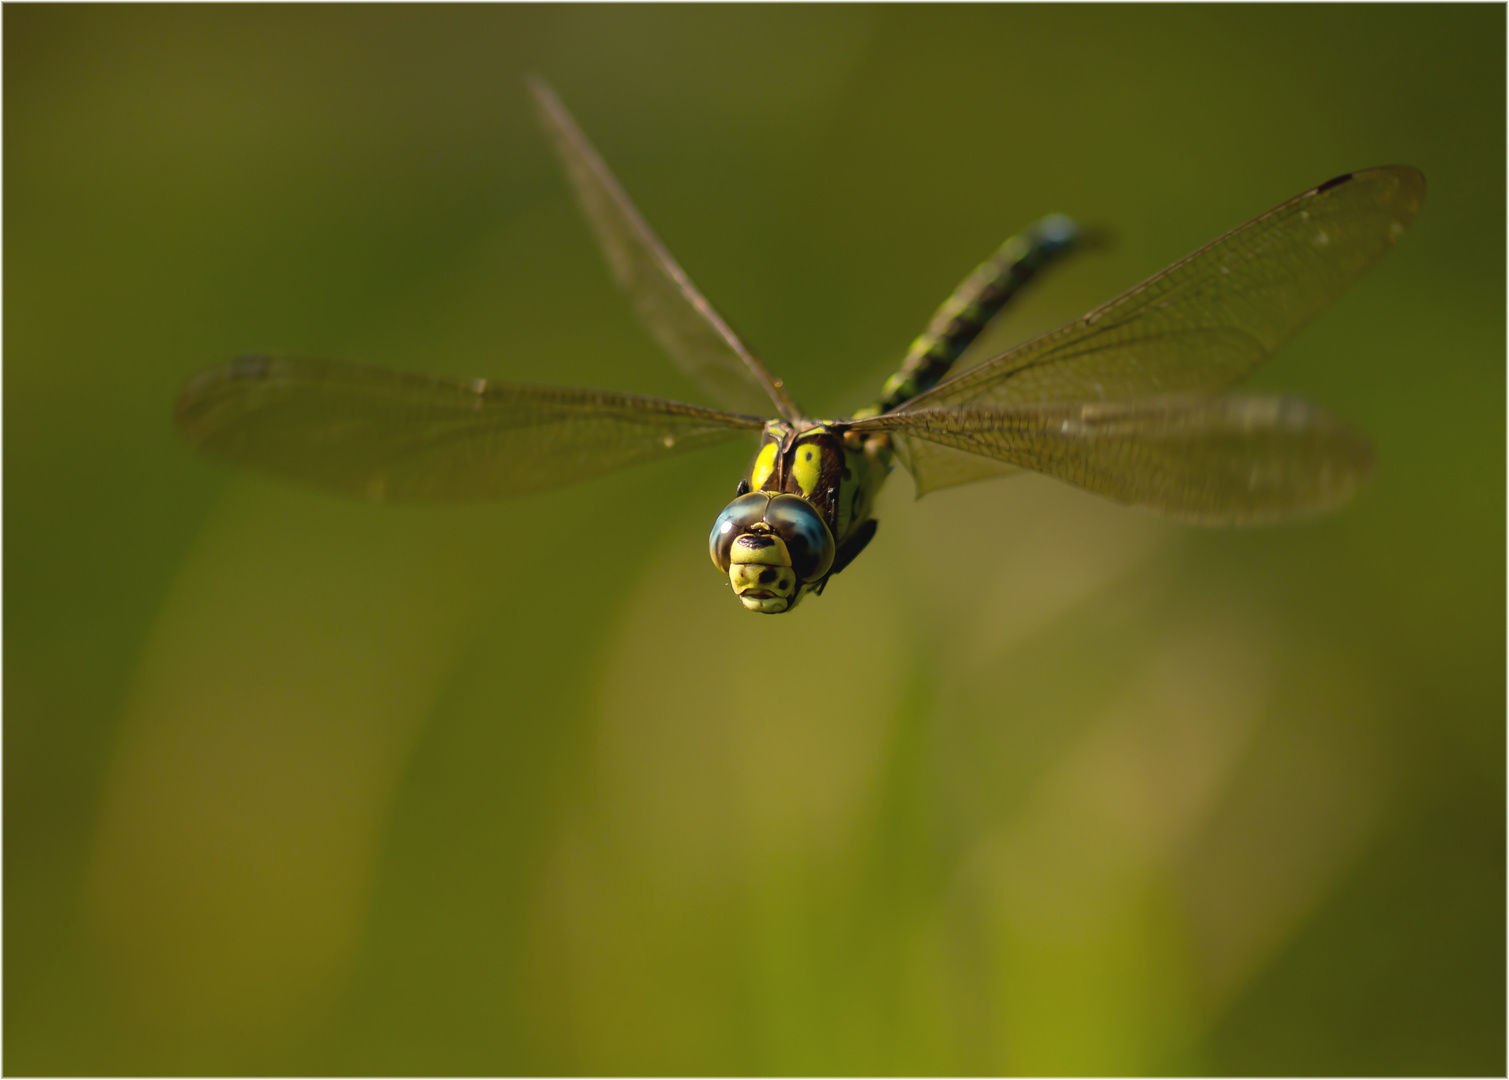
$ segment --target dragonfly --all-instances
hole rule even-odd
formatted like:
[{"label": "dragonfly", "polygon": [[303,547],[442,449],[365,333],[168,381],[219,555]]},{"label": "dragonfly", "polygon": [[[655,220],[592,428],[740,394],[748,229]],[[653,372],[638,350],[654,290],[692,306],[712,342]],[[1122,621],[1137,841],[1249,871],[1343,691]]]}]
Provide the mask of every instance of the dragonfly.
[{"label": "dragonfly", "polygon": [[1093,232],[1055,214],[1006,241],[945,300],[871,405],[844,419],[812,418],[729,326],[659,240],[551,88],[530,80],[539,118],[616,281],[655,340],[718,408],[620,392],[441,377],[336,360],[260,355],[242,357],[192,378],[175,403],[176,426],[198,450],[241,467],[375,501],[446,502],[525,496],[742,438],[757,444],[751,464],[711,529],[708,554],[746,610],[787,613],[850,565],[876,536],[875,499],[897,462],[911,472],[918,494],[1028,469],[1192,525],[1242,526],[1318,514],[1347,502],[1373,474],[1374,454],[1367,438],[1331,413],[1294,396],[1226,392],[1335,300],[1388,252],[1423,204],[1425,178],[1408,165],[1371,168],[1336,176],[1234,229],[1080,318],[950,376],[961,354],[1040,271],[1093,242]]}]

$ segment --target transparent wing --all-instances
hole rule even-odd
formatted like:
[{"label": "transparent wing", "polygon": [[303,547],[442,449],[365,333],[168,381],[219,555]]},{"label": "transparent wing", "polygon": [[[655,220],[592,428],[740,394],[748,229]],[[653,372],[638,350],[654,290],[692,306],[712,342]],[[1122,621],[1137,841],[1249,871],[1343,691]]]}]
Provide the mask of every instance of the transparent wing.
[{"label": "transparent wing", "polygon": [[1412,167],[1394,166],[1363,170],[1327,182],[1232,231],[1080,319],[948,379],[900,407],[903,412],[969,404],[1001,406],[1044,401],[1120,400],[1166,394],[1225,389],[1268,357],[1380,260],[1418,212],[1425,194],[1424,177]]},{"label": "transparent wing", "polygon": [[656,237],[552,90],[535,78],[530,81],[541,121],[562,161],[585,216],[597,236],[615,280],[630,298],[639,317],[658,343],[699,386],[725,407],[754,414],[765,412],[772,401],[783,418],[795,422],[802,416],[782,385],[742,343]]},{"label": "transparent wing", "polygon": [[917,498],[931,491],[958,485],[1019,474],[1022,468],[973,453],[911,437],[895,431],[893,441],[897,456],[913,476]]},{"label": "transparent wing", "polygon": [[492,384],[485,380],[448,379],[339,362],[307,359],[248,357],[194,377],[176,402],[175,419],[182,433],[202,451],[248,468],[374,500],[444,502],[509,497],[552,489],[633,465],[653,461],[760,432],[764,421],[653,398],[586,390]]},{"label": "transparent wing", "polygon": [[[912,445],[931,443],[1046,474],[1125,503],[1139,505],[1189,523],[1213,525],[1255,524],[1325,511],[1349,500],[1373,473],[1373,453],[1366,438],[1305,400],[1273,396],[1178,396],[1126,402],[1096,402],[934,410],[889,414],[852,424],[856,431],[889,430]],[[925,471],[917,476],[920,493],[927,479]]]}]

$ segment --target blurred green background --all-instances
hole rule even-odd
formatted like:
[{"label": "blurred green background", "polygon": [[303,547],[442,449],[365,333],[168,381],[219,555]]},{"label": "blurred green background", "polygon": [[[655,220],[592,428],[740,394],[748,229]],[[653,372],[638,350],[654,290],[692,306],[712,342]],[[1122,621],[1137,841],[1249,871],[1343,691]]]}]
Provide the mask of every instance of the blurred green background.
[{"label": "blurred green background", "polygon": [[[1268,7],[6,7],[4,14],[4,1068],[15,1073],[1503,1073],[1505,1066],[1505,11],[1504,6]],[[1323,402],[1376,437],[1377,483],[1346,512],[1311,524],[1248,532],[1186,530],[1031,476],[913,497],[901,473],[883,497],[878,541],[822,598],[779,620],[746,615],[704,556],[706,531],[747,460],[742,445],[507,505],[430,509],[369,507],[283,487],[198,460],[171,430],[170,403],[191,372],[258,349],[696,399],[616,295],[529,109],[525,74],[550,79],[692,277],[819,415],[863,405],[962,274],[1022,224],[1055,210],[1113,227],[1118,244],[1052,275],[984,344],[998,348],[1079,314],[1236,224],[1337,173],[1386,162],[1420,166],[1431,186],[1424,212],[1393,254],[1254,380]]]}]

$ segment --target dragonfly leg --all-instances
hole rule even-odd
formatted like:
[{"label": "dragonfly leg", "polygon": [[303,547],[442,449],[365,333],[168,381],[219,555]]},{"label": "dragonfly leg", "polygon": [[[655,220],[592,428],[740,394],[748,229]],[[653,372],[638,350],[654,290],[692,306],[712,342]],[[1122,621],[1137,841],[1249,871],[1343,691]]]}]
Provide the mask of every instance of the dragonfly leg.
[{"label": "dragonfly leg", "polygon": [[853,561],[874,537],[879,523],[872,517],[859,526],[854,532],[837,550],[832,567],[827,576],[815,591],[819,596],[830,579]]}]

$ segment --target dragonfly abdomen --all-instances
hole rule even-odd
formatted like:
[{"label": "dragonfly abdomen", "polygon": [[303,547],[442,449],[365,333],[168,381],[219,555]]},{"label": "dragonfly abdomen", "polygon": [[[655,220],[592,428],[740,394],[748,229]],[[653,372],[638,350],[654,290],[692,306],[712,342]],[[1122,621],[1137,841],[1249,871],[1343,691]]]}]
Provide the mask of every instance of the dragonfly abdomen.
[{"label": "dragonfly abdomen", "polygon": [[936,385],[997,314],[1037,273],[1076,245],[1083,235],[1078,224],[1064,215],[1050,215],[1004,242],[991,257],[977,267],[938,309],[925,332],[914,340],[899,370],[885,382],[880,402],[856,415],[865,416],[888,412]]}]

